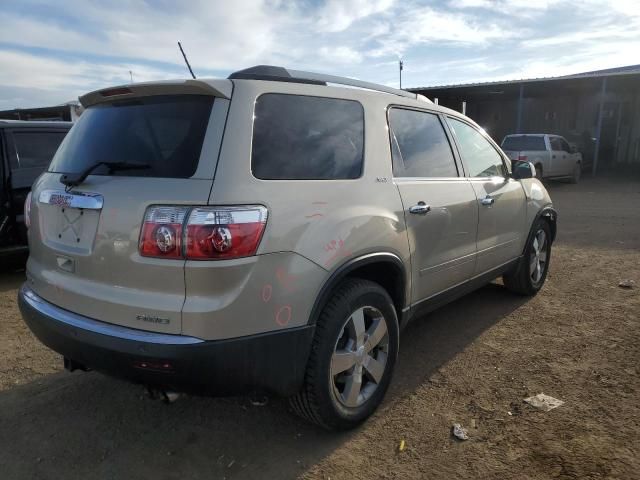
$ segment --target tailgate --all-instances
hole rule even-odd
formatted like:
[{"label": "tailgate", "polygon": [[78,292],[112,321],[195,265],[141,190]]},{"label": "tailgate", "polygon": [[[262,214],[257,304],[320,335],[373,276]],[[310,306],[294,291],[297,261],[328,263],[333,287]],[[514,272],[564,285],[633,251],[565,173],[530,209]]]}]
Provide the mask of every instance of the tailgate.
[{"label": "tailgate", "polygon": [[[34,185],[31,210],[30,251],[27,272],[29,282],[37,294],[57,306],[94,319],[138,329],[177,334],[182,331],[181,310],[185,300],[184,260],[180,258],[161,258],[140,256],[139,241],[146,208],[155,205],[205,205],[210,194],[228,101],[191,95],[133,98],[88,108],[63,142],[48,171]],[[63,173],[76,175],[101,162],[108,164],[96,167],[78,186],[66,187],[60,182]],[[145,166],[144,168],[124,169],[109,167],[108,163]]]},{"label": "tailgate", "polygon": [[166,192],[172,192],[171,204],[201,205],[211,190],[211,180],[175,179],[154,179],[154,186],[142,189],[138,188],[139,179],[108,177],[89,183],[80,191],[86,195],[66,195],[58,180],[59,175],[47,173],[37,185],[37,196],[32,205],[32,223],[30,233],[30,255],[28,265],[28,276],[36,293],[57,306],[91,318],[134,328],[171,333],[181,333],[181,309],[185,299],[184,260],[143,257],[137,251],[142,220],[147,206],[167,203]]}]

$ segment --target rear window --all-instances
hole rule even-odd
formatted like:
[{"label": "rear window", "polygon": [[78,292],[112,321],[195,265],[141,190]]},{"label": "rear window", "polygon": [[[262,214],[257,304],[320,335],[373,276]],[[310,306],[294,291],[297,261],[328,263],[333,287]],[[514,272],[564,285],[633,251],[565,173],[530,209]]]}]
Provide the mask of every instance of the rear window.
[{"label": "rear window", "polygon": [[13,133],[13,137],[16,154],[15,158],[11,157],[12,168],[27,168],[40,167],[45,168],[48,166],[65,136],[66,132],[46,132],[42,131],[38,132],[23,132],[17,131]]},{"label": "rear window", "polygon": [[516,151],[542,151],[546,150],[544,139],[542,136],[530,136],[524,135],[522,136],[511,136],[505,137],[501,146],[503,150]]},{"label": "rear window", "polygon": [[[148,165],[147,169],[114,171],[111,175],[187,178],[192,176],[196,170],[213,103],[213,96],[179,95],[175,96],[158,96],[118,101],[112,103],[90,107],[82,115],[65,139],[51,164],[50,171],[62,173],[78,173],[98,162],[121,162]],[[93,174],[107,174],[107,167],[99,167]]]},{"label": "rear window", "polygon": [[256,101],[252,150],[252,171],[255,177],[268,180],[291,179],[353,179],[361,176],[363,160],[364,130],[364,112],[361,104],[355,101],[317,97],[280,94],[264,94]]}]

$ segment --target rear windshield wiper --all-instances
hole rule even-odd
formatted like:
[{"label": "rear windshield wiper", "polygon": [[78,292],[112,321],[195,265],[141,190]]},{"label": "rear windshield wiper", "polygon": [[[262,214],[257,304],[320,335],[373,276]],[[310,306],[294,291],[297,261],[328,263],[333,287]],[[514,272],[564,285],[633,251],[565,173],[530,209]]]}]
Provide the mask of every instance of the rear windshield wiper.
[{"label": "rear windshield wiper", "polygon": [[110,173],[117,171],[147,169],[151,168],[151,166],[147,164],[139,164],[123,162],[108,162],[102,161],[94,164],[79,173],[75,173],[65,174],[61,176],[60,181],[69,188],[80,185],[87,177],[90,174],[96,169],[101,166],[106,166]]}]

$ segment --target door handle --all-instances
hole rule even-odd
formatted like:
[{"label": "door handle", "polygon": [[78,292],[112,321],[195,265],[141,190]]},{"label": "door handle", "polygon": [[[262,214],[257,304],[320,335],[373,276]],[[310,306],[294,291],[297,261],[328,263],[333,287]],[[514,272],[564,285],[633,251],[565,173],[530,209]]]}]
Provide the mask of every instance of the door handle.
[{"label": "door handle", "polygon": [[409,210],[410,213],[415,214],[423,215],[431,211],[431,207],[430,206],[425,204],[425,203],[421,201],[417,203],[419,204],[410,207]]},{"label": "door handle", "polygon": [[482,205],[488,206],[492,205],[495,201],[495,199],[489,195],[487,195],[487,196],[481,199],[480,201]]}]

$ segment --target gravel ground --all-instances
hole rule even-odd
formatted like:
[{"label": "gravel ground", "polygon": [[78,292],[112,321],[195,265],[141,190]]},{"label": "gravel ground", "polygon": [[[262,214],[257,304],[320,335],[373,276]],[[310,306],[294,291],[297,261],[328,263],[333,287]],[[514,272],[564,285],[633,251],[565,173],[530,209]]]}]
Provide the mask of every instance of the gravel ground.
[{"label": "gravel ground", "polygon": [[[93,373],[62,373],[60,358],[37,343],[21,321],[15,300],[24,272],[0,272],[0,462],[3,479],[60,478],[123,478],[132,479],[225,478],[244,479],[277,478],[369,479],[378,478],[640,478],[640,416],[640,182],[636,179],[585,179],[579,186],[552,182],[548,187],[560,214],[560,227],[546,286],[536,298],[525,299],[511,295],[494,283],[410,325],[403,335],[397,373],[383,408],[358,431],[331,435],[290,416],[284,400],[272,399],[266,407],[255,407],[245,398],[215,399],[186,397],[169,406],[146,398],[141,388]],[[543,392],[566,402],[556,409],[545,413],[522,403],[525,397]],[[469,440],[460,443],[451,436],[451,424],[460,423],[469,430]],[[635,289],[622,289],[617,284],[624,279],[636,280]]]}]

